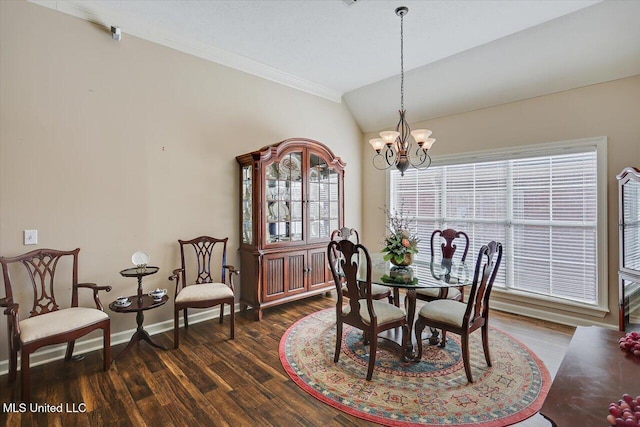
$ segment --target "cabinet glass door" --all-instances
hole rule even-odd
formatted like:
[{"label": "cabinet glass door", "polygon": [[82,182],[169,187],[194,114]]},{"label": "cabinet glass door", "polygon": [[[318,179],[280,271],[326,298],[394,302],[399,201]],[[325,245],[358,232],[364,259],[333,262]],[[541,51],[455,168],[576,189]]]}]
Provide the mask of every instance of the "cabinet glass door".
[{"label": "cabinet glass door", "polygon": [[242,180],[241,184],[242,190],[242,242],[246,244],[253,244],[253,214],[252,197],[253,193],[252,178],[252,166],[244,166],[242,169]]},{"label": "cabinet glass door", "polygon": [[623,202],[622,209],[622,236],[623,241],[622,250],[622,268],[640,272],[640,181],[629,179],[622,187],[622,198]]},{"label": "cabinet glass door", "polygon": [[323,158],[314,154],[310,154],[310,168],[308,172],[309,181],[308,193],[309,239],[329,239],[332,231],[338,228],[339,220],[339,189],[338,172],[334,169],[329,167]]},{"label": "cabinet glass door", "polygon": [[624,296],[622,302],[622,309],[624,322],[622,328],[624,329],[625,325],[631,324],[635,326],[640,325],[640,280],[634,279],[633,275],[628,276],[624,275],[620,278],[622,287],[624,290]]},{"label": "cabinet glass door", "polygon": [[301,241],[303,237],[302,216],[302,152],[293,152],[287,154],[280,159],[267,165],[265,175],[265,221],[266,227],[265,234],[267,243],[295,241]]}]

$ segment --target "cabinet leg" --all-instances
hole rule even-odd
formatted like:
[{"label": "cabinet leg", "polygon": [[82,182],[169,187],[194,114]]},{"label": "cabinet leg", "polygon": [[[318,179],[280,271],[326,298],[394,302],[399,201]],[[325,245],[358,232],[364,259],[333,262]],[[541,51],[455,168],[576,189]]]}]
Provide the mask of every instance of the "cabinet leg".
[{"label": "cabinet leg", "polygon": [[254,308],[254,320],[257,321],[261,321],[263,317],[262,309],[258,308]]}]

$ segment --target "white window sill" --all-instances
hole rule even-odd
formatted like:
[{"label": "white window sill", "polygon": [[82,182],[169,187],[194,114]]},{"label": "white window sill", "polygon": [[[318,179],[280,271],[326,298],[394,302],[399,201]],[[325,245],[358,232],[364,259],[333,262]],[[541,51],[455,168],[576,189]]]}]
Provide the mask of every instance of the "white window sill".
[{"label": "white window sill", "polygon": [[538,295],[511,289],[506,289],[494,287],[492,291],[493,295],[506,302],[512,302],[530,305],[533,310],[540,310],[551,309],[559,314],[565,313],[573,313],[600,318],[604,318],[610,311],[608,307],[580,303],[567,300],[562,300],[552,297],[542,295]]}]

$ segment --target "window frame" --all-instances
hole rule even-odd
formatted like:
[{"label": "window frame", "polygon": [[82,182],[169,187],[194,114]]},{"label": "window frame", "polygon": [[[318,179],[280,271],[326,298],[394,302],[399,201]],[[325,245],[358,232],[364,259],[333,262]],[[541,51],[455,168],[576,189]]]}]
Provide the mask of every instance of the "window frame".
[{"label": "window frame", "polygon": [[[565,311],[595,316],[603,317],[610,312],[609,303],[608,274],[608,248],[607,155],[607,136],[596,137],[520,146],[444,155],[432,156],[431,167],[491,161],[512,160],[540,156],[547,156],[579,153],[595,149],[596,155],[596,210],[596,235],[597,265],[596,302],[592,304],[562,299],[507,287],[503,288],[494,287],[493,293],[508,302],[525,303]],[[391,170],[386,170],[386,205],[391,207]],[[475,259],[476,254],[469,253],[469,257]],[[531,311],[539,310],[532,307]]]}]

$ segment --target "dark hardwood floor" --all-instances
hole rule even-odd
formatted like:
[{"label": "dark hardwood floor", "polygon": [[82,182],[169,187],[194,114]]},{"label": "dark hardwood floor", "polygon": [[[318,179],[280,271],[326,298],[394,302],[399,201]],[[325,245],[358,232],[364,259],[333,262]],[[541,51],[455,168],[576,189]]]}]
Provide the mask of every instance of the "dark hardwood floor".
[{"label": "dark hardwood floor", "polygon": [[[228,340],[228,318],[222,326],[215,320],[191,325],[187,331],[181,330],[180,349],[162,351],[142,342],[114,364],[109,372],[101,371],[101,351],[87,354],[85,360],[77,362],[59,361],[31,368],[31,388],[32,400],[39,403],[76,405],[86,404],[86,413],[0,413],[0,424],[15,426],[87,426],[117,425],[182,426],[186,425],[247,426],[359,426],[372,424],[343,413],[310,397],[290,380],[279,360],[278,347],[281,336],[292,323],[309,314],[335,305],[335,297],[320,296],[266,310],[263,322],[254,322],[251,315],[236,315],[236,340]],[[561,362],[573,332],[573,328],[513,315],[493,312],[490,323],[515,337],[532,349],[545,364],[553,376]],[[6,374],[0,378],[0,403],[16,402],[19,395],[19,380],[9,385]],[[160,344],[172,349],[172,330],[153,337]],[[523,426],[539,426],[550,425],[539,414],[519,424]],[[111,349],[115,356],[124,348],[124,343]]]}]

